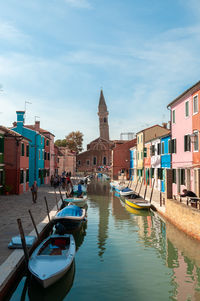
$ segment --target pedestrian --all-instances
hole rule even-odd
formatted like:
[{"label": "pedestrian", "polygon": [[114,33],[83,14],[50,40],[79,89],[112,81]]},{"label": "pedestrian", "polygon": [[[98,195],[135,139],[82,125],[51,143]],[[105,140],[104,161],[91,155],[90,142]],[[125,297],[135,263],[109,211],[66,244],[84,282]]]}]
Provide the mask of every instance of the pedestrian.
[{"label": "pedestrian", "polygon": [[182,192],[184,193],[182,194],[178,194],[182,197],[197,197],[197,195],[193,192],[189,190],[185,189],[184,188]]},{"label": "pedestrian", "polygon": [[33,203],[36,203],[37,197],[38,186],[37,185],[37,181],[34,181],[33,185],[31,186],[32,198]]},{"label": "pedestrian", "polygon": [[53,185],[54,181],[54,177],[55,176],[51,175],[50,182],[51,188]]}]

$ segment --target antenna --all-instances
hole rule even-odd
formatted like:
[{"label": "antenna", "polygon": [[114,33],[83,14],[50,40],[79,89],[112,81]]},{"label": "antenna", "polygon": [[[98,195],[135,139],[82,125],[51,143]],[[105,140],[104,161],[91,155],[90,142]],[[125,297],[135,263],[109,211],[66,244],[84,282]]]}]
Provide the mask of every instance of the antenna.
[{"label": "antenna", "polygon": [[36,119],[41,117],[37,116],[35,116],[35,121],[36,123]]},{"label": "antenna", "polygon": [[33,104],[31,102],[27,101],[25,101],[25,110],[24,121],[25,123],[26,113],[26,105],[29,104]]}]

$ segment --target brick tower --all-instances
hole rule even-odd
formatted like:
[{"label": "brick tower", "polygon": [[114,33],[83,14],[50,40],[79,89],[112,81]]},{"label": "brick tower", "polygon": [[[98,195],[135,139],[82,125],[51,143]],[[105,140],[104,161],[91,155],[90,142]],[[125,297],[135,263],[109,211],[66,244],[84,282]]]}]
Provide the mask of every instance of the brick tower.
[{"label": "brick tower", "polygon": [[109,141],[109,133],[108,116],[109,112],[108,114],[107,108],[104,97],[103,92],[101,89],[99,103],[98,108],[99,124],[100,134],[100,138],[101,138],[105,139]]}]

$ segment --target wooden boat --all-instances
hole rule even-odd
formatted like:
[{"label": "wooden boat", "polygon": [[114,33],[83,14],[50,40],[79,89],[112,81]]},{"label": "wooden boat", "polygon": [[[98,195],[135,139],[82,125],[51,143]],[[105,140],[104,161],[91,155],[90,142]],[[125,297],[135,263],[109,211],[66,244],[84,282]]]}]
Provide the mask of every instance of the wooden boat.
[{"label": "wooden boat", "polygon": [[29,261],[28,267],[30,272],[44,288],[45,288],[51,285],[61,278],[69,269],[73,261],[75,254],[76,247],[73,235],[69,234],[63,235],[52,235],[47,238],[36,248],[31,257]]},{"label": "wooden boat", "polygon": [[87,196],[85,196],[78,198],[79,197],[75,198],[67,198],[62,201],[66,204],[66,206],[70,204],[73,204],[81,208],[85,207],[87,203]]},{"label": "wooden boat", "polygon": [[131,188],[127,187],[125,188],[120,191],[120,195],[123,196],[127,196],[133,194],[134,194],[134,192]]},{"label": "wooden boat", "polygon": [[52,220],[54,222],[59,222],[69,229],[73,229],[79,226],[81,222],[85,219],[86,215],[86,210],[83,208],[81,208],[73,204],[69,204],[71,205],[66,206],[55,215]]},{"label": "wooden boat", "polygon": [[151,203],[147,201],[143,200],[145,199],[139,198],[131,199],[125,198],[125,204],[126,204],[132,208],[139,209],[139,210],[150,209]]}]

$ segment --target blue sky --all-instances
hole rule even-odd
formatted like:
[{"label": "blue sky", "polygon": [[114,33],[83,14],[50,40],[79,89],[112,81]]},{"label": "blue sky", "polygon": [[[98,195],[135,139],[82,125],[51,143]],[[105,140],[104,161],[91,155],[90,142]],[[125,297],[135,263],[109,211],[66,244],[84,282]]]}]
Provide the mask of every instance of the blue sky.
[{"label": "blue sky", "polygon": [[136,132],[148,126],[168,121],[169,113],[166,106],[181,93],[199,80],[200,61],[199,57],[200,41],[200,5],[198,0],[67,0],[36,0],[32,1],[22,0],[7,0],[0,3],[0,83],[3,87],[0,91],[0,125],[11,126],[16,119],[16,110],[24,110],[26,100],[33,104],[27,104],[26,123],[33,124],[36,116],[40,116],[41,127],[53,132],[57,139],[63,139],[70,131],[79,130],[84,133],[84,145],[99,136],[97,109],[101,87],[102,86],[109,113],[110,139],[119,139],[121,132]]}]

